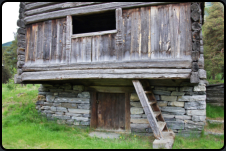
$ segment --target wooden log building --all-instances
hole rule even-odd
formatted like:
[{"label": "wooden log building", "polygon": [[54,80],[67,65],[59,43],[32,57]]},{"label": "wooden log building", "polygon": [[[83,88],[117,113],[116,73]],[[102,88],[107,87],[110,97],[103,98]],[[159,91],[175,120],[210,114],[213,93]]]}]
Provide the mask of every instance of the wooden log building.
[{"label": "wooden log building", "polygon": [[[15,83],[33,84],[37,83],[41,84],[39,95],[41,99],[37,105],[37,109],[46,113],[48,118],[56,117],[67,124],[86,125],[98,129],[113,129],[148,134],[151,130],[157,138],[161,138],[161,132],[170,129],[177,133],[181,131],[185,134],[202,129],[205,118],[205,84],[204,80],[206,77],[204,67],[202,32],[201,28],[204,20],[204,2],[198,2],[21,2],[19,19],[17,23],[19,27],[18,32],[18,71],[15,77]],[[81,109],[78,104],[71,107],[69,97],[76,103],[80,101],[88,101],[87,108],[90,112],[81,111],[81,115],[77,115]],[[61,117],[55,113],[63,109]],[[61,106],[53,105],[60,102]]]}]

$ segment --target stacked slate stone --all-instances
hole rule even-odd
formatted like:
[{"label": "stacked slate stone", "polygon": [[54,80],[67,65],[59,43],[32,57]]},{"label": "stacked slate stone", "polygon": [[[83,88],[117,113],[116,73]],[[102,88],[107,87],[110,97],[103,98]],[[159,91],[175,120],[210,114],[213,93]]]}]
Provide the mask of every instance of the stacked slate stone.
[{"label": "stacked slate stone", "polygon": [[61,85],[57,84],[53,85],[47,84],[42,84],[39,90],[38,96],[38,100],[36,104],[36,109],[40,111],[42,115],[46,115],[47,119],[52,120],[56,119],[58,124],[77,125],[86,126],[90,125],[90,93],[84,91],[84,86],[80,85],[72,85],[68,83]]},{"label": "stacked slate stone", "polygon": [[17,42],[18,40],[17,44],[18,48],[17,49],[17,56],[18,54],[17,60],[18,58],[17,67],[17,73],[14,78],[15,83],[20,83],[21,81],[20,75],[22,74],[22,69],[21,69],[22,67],[25,63],[25,33],[26,33],[25,26],[24,18],[25,16],[25,2],[20,2],[19,15],[19,20],[17,22],[17,26],[21,28],[18,28],[17,33]]},{"label": "stacked slate stone", "polygon": [[[184,136],[188,136],[193,133],[200,135],[203,128],[205,124],[206,112],[206,89],[204,80],[200,80],[200,84],[196,86],[164,87],[154,86],[153,92],[157,101],[157,103],[167,124],[167,127],[175,132]],[[151,135],[152,131],[147,120],[144,112],[138,97],[136,93],[132,93],[130,99],[131,111],[130,109],[131,117],[131,132],[138,133],[145,135]]]},{"label": "stacked slate stone", "polygon": [[204,69],[204,59],[203,50],[202,31],[202,18],[200,6],[201,3],[192,3],[191,6],[191,11],[192,29],[192,42],[193,40],[191,56],[192,60],[192,72],[190,80],[191,83],[199,83],[200,78],[201,79],[205,79],[206,77],[206,72]]}]

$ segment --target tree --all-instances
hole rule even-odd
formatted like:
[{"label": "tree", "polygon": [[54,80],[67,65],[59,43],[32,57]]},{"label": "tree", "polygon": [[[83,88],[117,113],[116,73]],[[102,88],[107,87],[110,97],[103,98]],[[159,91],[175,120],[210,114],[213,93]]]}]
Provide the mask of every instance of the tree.
[{"label": "tree", "polygon": [[9,77],[12,77],[13,75],[13,69],[16,68],[17,68],[17,36],[15,33],[14,36],[15,39],[13,40],[11,45],[3,48],[2,50],[3,52],[2,51],[3,55],[3,59],[2,57],[3,61],[4,67],[6,70],[10,70],[8,71],[9,73]]},{"label": "tree", "polygon": [[205,70],[210,73],[213,79],[215,79],[215,75],[221,73],[223,73],[224,61],[224,6],[219,2],[211,2],[212,6],[205,10],[210,14],[206,17],[206,18],[205,22],[203,26],[203,34],[204,52],[205,66]]}]

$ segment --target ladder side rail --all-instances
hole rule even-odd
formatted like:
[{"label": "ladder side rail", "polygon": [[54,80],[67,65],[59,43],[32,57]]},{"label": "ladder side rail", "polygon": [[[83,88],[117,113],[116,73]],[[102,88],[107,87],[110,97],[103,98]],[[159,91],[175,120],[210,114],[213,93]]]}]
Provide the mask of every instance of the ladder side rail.
[{"label": "ladder side rail", "polygon": [[140,100],[142,106],[144,110],[150,125],[155,137],[159,139],[163,138],[162,137],[162,135],[157,123],[157,121],[151,108],[149,104],[148,103],[148,99],[139,80],[132,80],[134,86]]}]

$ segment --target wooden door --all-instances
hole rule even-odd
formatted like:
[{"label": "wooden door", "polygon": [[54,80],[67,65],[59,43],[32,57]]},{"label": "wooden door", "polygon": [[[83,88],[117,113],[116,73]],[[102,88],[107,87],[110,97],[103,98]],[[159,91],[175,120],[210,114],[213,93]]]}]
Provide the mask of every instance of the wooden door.
[{"label": "wooden door", "polygon": [[97,96],[97,128],[106,129],[120,129],[125,130],[125,93],[98,93]]}]

